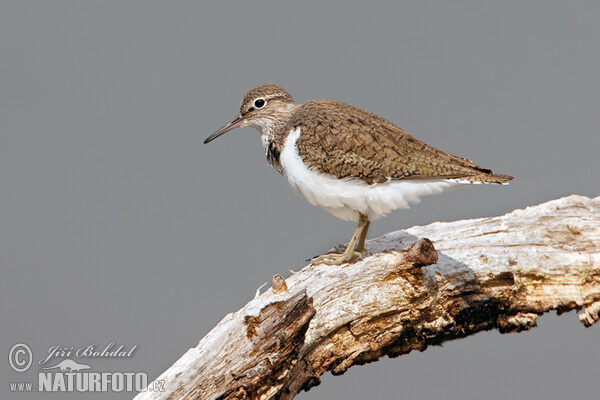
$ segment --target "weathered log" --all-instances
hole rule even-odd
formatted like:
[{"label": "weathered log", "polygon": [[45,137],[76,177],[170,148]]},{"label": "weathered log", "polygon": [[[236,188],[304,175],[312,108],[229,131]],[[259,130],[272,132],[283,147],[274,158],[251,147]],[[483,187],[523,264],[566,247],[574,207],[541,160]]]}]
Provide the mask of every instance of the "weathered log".
[{"label": "weathered log", "polygon": [[583,310],[579,318],[586,327],[600,320],[600,196],[594,199],[573,195],[500,216],[420,226],[387,234],[367,243],[370,253],[357,262],[340,266],[310,265],[286,279],[276,276],[271,288],[258,295],[239,311],[229,314],[195,347],[191,349],[157,379],[164,381],[165,392],[141,392],[135,399],[290,399],[300,392],[318,384],[323,373],[343,374],[352,365],[375,361],[384,355],[394,357],[486,330],[497,329],[504,333],[528,330],[535,326],[538,316],[551,310],[559,311]]}]

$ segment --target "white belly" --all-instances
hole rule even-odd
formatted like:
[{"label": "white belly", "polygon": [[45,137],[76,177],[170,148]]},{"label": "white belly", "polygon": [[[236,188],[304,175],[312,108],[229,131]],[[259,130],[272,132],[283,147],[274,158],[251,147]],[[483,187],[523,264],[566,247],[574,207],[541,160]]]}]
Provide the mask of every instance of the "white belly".
[{"label": "white belly", "polygon": [[383,216],[396,209],[407,209],[409,205],[420,202],[420,197],[433,194],[437,194],[467,184],[459,182],[439,179],[423,180],[400,180],[370,185],[360,180],[354,179],[337,179],[330,175],[317,172],[310,169],[304,164],[297,151],[296,143],[301,134],[299,127],[290,132],[284,144],[280,159],[284,175],[294,190],[305,198],[310,203],[321,207],[340,219],[358,222],[359,214],[367,215],[371,221]]}]

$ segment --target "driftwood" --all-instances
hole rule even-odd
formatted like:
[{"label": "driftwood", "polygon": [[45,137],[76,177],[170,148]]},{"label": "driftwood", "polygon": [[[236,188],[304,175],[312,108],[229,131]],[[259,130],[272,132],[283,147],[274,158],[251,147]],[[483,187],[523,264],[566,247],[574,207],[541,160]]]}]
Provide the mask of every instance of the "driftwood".
[{"label": "driftwood", "polygon": [[600,196],[594,199],[573,195],[497,217],[432,224],[395,232],[367,242],[371,254],[352,264],[339,266],[308,266],[286,279],[276,276],[272,287],[257,296],[239,311],[229,314],[209,333],[157,379],[164,380],[165,392],[141,392],[135,399],[291,399],[298,393],[319,384],[322,373],[342,374],[353,365],[374,361],[385,355],[394,357],[486,330],[497,329],[505,333],[531,329],[540,315],[551,310],[559,311],[583,310],[578,317],[586,327],[600,320]]}]

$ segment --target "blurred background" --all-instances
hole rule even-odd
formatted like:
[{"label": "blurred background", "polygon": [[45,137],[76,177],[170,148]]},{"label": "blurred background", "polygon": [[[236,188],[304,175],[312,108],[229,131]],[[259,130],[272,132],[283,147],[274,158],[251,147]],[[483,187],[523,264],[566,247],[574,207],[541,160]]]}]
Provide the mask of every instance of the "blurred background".
[{"label": "blurred background", "polygon": [[[429,144],[517,178],[507,187],[475,187],[430,197],[410,210],[398,211],[371,225],[370,237],[419,224],[496,215],[574,193],[594,197],[599,195],[600,57],[598,50],[600,3],[595,1],[411,2],[406,1],[254,2],[4,0],[0,5],[0,351],[5,355],[16,342],[28,343],[35,357],[32,370],[19,374],[0,361],[0,397],[22,399],[128,399],[132,393],[10,393],[9,382],[37,381],[38,362],[52,346],[138,346],[130,359],[89,359],[95,371],[144,371],[153,380],[225,316],[243,306],[261,284],[305,265],[304,260],[348,240],[355,224],[336,219],[293,193],[283,178],[266,164],[257,131],[244,127],[206,146],[201,141],[237,113],[243,93],[260,83],[275,82],[285,86],[299,103],[315,98],[334,98],[374,111]],[[488,332],[409,355],[352,368],[342,377],[323,376],[323,384],[297,398],[524,399],[580,399],[597,397],[600,326],[585,329],[572,314],[543,316],[533,331],[508,335]]]}]

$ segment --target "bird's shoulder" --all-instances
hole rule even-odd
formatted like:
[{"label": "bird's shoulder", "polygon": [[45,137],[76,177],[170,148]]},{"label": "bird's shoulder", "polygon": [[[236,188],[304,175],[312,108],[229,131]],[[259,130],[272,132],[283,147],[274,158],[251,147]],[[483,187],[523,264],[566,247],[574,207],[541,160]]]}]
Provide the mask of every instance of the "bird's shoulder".
[{"label": "bird's shoulder", "polygon": [[293,128],[300,126],[305,128],[304,131],[311,131],[311,129],[321,127],[326,130],[320,132],[336,135],[345,135],[351,132],[354,134],[361,131],[365,132],[375,129],[382,128],[403,131],[388,121],[371,112],[349,104],[340,101],[325,99],[319,99],[306,102],[299,107],[294,113],[290,119],[289,125]]}]

